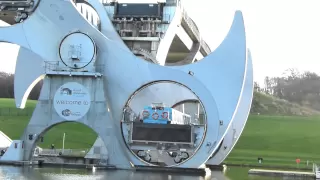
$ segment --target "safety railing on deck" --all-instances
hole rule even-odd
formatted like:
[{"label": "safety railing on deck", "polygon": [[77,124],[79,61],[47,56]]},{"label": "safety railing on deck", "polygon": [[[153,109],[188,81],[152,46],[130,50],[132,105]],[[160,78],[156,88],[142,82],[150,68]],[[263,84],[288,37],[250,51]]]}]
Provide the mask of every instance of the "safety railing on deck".
[{"label": "safety railing on deck", "polygon": [[[55,71],[66,71],[68,70],[70,72],[90,72],[94,73],[97,72],[103,74],[104,70],[104,65],[101,64],[101,65],[98,64],[94,65],[94,71],[93,69],[89,69],[86,65],[89,63],[77,63],[79,62],[74,63],[74,67],[75,69],[70,68],[64,64],[60,64],[63,62],[57,61],[45,61],[44,63],[45,73],[47,73]],[[72,63],[67,63],[70,64]]]},{"label": "safety railing on deck", "polygon": [[43,149],[41,150],[37,153],[35,154],[39,155],[56,156],[62,156],[60,155],[67,156],[72,156],[83,157],[88,153],[88,149]]}]

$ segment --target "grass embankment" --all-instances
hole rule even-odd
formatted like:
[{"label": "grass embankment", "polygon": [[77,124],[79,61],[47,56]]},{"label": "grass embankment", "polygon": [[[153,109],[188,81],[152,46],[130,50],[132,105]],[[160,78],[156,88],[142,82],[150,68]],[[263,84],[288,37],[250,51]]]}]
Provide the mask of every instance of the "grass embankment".
[{"label": "grass embankment", "polygon": [[[39,146],[43,148],[49,148],[52,143],[55,144],[55,148],[61,148],[62,146],[63,133],[66,132],[65,145],[65,149],[86,149],[90,148],[93,144],[96,138],[96,133],[86,126],[79,123],[68,122],[56,126],[52,128],[45,134],[44,138],[44,142],[39,142]],[[0,131],[2,131],[6,134],[12,139],[20,139],[21,136],[31,117],[32,113],[37,101],[28,101],[26,105],[25,109],[17,109],[13,99],[0,99]]]},{"label": "grass embankment", "polygon": [[[264,157],[263,165],[271,165],[291,167],[296,167],[295,161],[296,157],[301,159],[301,163],[300,167],[305,167],[307,160],[320,163],[320,132],[317,127],[320,127],[320,117],[316,116],[305,117],[301,116],[277,116],[255,115],[250,115],[244,131],[236,146],[228,158],[225,162],[235,164],[247,164],[258,165],[257,161],[257,157]],[[64,132],[66,132],[66,141],[65,148],[83,149],[90,148],[96,138],[96,134],[92,130],[85,126],[77,123],[64,123],[49,130],[44,137],[44,142],[39,144],[42,148],[48,148],[52,142],[59,148],[62,146],[62,137]],[[15,108],[14,101],[10,99],[0,99],[0,130],[7,134],[11,139],[19,139],[32,114],[32,109],[36,106],[36,101],[28,101],[25,110],[20,110]],[[266,103],[272,104],[273,99],[265,99],[263,106],[268,107]],[[312,112],[308,108],[307,112]],[[294,104],[290,107],[296,107]]]},{"label": "grass embankment", "polygon": [[309,167],[312,167],[312,162],[320,162],[320,155],[319,151],[320,147],[320,133],[319,129],[320,125],[320,117],[315,116],[311,117],[283,116],[265,116],[251,115],[248,120],[246,127],[237,144],[225,162],[233,164],[244,164],[259,165],[256,158],[260,157],[264,158],[263,165],[272,165],[290,167],[297,167],[295,160],[300,157],[301,161],[300,167],[306,167],[307,161],[309,161]]}]

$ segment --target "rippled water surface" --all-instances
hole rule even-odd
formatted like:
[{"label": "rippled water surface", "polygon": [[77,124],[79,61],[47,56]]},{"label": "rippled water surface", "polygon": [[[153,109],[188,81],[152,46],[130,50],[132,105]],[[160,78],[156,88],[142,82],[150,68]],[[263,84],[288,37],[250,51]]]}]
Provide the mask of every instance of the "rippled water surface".
[{"label": "rippled water surface", "polygon": [[55,168],[42,168],[22,167],[0,166],[0,180],[66,180],[130,180],[290,180],[294,178],[290,177],[284,178],[274,177],[248,176],[248,168],[229,167],[225,173],[221,172],[212,172],[211,176],[206,177],[196,176],[187,176],[183,174],[177,174],[146,172],[142,172],[111,170],[106,171],[104,170],[99,170],[93,173],[91,170],[81,169]]}]

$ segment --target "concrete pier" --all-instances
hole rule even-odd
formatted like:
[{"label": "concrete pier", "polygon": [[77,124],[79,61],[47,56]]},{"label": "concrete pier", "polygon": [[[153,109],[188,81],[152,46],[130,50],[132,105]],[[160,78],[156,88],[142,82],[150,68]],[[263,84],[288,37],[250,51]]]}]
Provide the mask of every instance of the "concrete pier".
[{"label": "concrete pier", "polygon": [[250,169],[248,173],[248,174],[252,175],[256,175],[273,176],[282,176],[299,177],[305,177],[316,178],[315,173],[311,172],[293,171],[288,171],[276,170],[272,170],[254,169]]}]

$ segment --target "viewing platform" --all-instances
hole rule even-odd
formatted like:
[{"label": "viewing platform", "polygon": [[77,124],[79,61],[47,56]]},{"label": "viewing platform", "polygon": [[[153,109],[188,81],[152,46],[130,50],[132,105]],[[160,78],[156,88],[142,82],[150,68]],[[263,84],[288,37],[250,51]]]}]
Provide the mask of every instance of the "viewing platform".
[{"label": "viewing platform", "polygon": [[104,69],[104,65],[95,65],[92,67],[80,66],[80,67],[75,69],[71,69],[64,65],[59,61],[45,61],[43,66],[46,75],[55,75],[74,76],[86,76],[93,77],[91,76],[97,77],[101,77],[103,74]]}]

